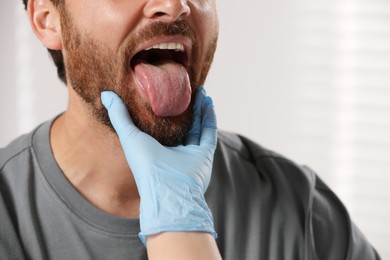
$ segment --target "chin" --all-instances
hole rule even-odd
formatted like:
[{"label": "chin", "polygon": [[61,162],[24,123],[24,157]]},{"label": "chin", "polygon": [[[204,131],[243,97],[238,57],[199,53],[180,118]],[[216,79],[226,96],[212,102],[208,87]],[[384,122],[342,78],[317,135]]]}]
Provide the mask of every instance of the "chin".
[{"label": "chin", "polygon": [[154,138],[164,146],[175,146],[179,145],[183,143],[191,127],[192,123],[192,109],[187,109],[185,112],[178,116],[170,117],[159,117],[154,114],[150,109],[148,115],[148,116],[140,114],[136,115],[132,115],[133,120],[135,125],[142,131],[148,134]]}]

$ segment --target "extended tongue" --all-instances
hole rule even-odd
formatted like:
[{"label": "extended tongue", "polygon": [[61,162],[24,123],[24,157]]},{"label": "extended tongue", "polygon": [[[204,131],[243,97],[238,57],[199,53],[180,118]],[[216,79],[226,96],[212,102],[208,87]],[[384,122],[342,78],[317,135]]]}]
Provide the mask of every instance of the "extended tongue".
[{"label": "extended tongue", "polygon": [[179,115],[185,111],[189,105],[191,100],[191,87],[188,73],[184,66],[173,61],[168,60],[163,62],[158,65],[153,65],[146,63],[139,63],[134,68],[135,75],[140,84],[137,84],[138,90],[143,97],[150,105],[155,115],[162,117],[175,116]]}]

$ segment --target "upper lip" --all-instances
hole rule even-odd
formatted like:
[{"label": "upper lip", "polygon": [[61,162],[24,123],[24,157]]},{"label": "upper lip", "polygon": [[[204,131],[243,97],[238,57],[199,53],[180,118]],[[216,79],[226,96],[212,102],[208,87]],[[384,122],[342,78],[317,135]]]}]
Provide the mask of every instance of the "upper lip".
[{"label": "upper lip", "polygon": [[192,49],[192,45],[191,40],[187,37],[180,35],[177,35],[173,36],[169,36],[159,37],[146,42],[141,45],[135,50],[130,59],[131,62],[133,59],[139,52],[147,50],[153,48],[153,46],[160,44],[167,43],[167,44],[171,43],[180,44],[184,47],[184,51],[186,58],[185,64],[182,64],[188,69],[191,58]]}]

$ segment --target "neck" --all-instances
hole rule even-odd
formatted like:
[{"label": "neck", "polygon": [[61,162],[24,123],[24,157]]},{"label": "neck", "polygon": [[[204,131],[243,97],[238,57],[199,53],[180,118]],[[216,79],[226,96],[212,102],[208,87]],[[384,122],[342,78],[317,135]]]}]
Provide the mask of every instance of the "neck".
[{"label": "neck", "polygon": [[74,93],[71,87],[69,87],[69,99],[68,110],[54,122],[51,131],[50,138],[54,156],[57,162],[64,174],[73,186],[89,201],[98,208],[107,213],[118,216],[135,218],[139,216],[139,197],[135,182],[116,134],[105,126],[94,119],[86,104]]}]

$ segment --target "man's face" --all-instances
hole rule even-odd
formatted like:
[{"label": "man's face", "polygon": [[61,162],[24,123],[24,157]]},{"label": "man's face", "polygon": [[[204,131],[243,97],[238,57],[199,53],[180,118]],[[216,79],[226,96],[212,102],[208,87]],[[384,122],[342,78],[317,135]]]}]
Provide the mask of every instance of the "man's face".
[{"label": "man's face", "polygon": [[[64,47],[63,51],[69,84],[88,105],[95,119],[111,127],[107,113],[100,101],[100,93],[105,90],[111,90],[121,96],[128,108],[134,122],[142,130],[153,136],[164,145],[175,145],[181,142],[189,129],[192,121],[192,108],[194,91],[198,86],[203,85],[215,52],[218,30],[215,0],[137,0],[133,1],[121,0],[117,1],[111,0],[99,1],[88,0],[84,1],[70,1],[60,8],[62,32]],[[181,13],[181,18],[174,19],[168,15]]]}]

